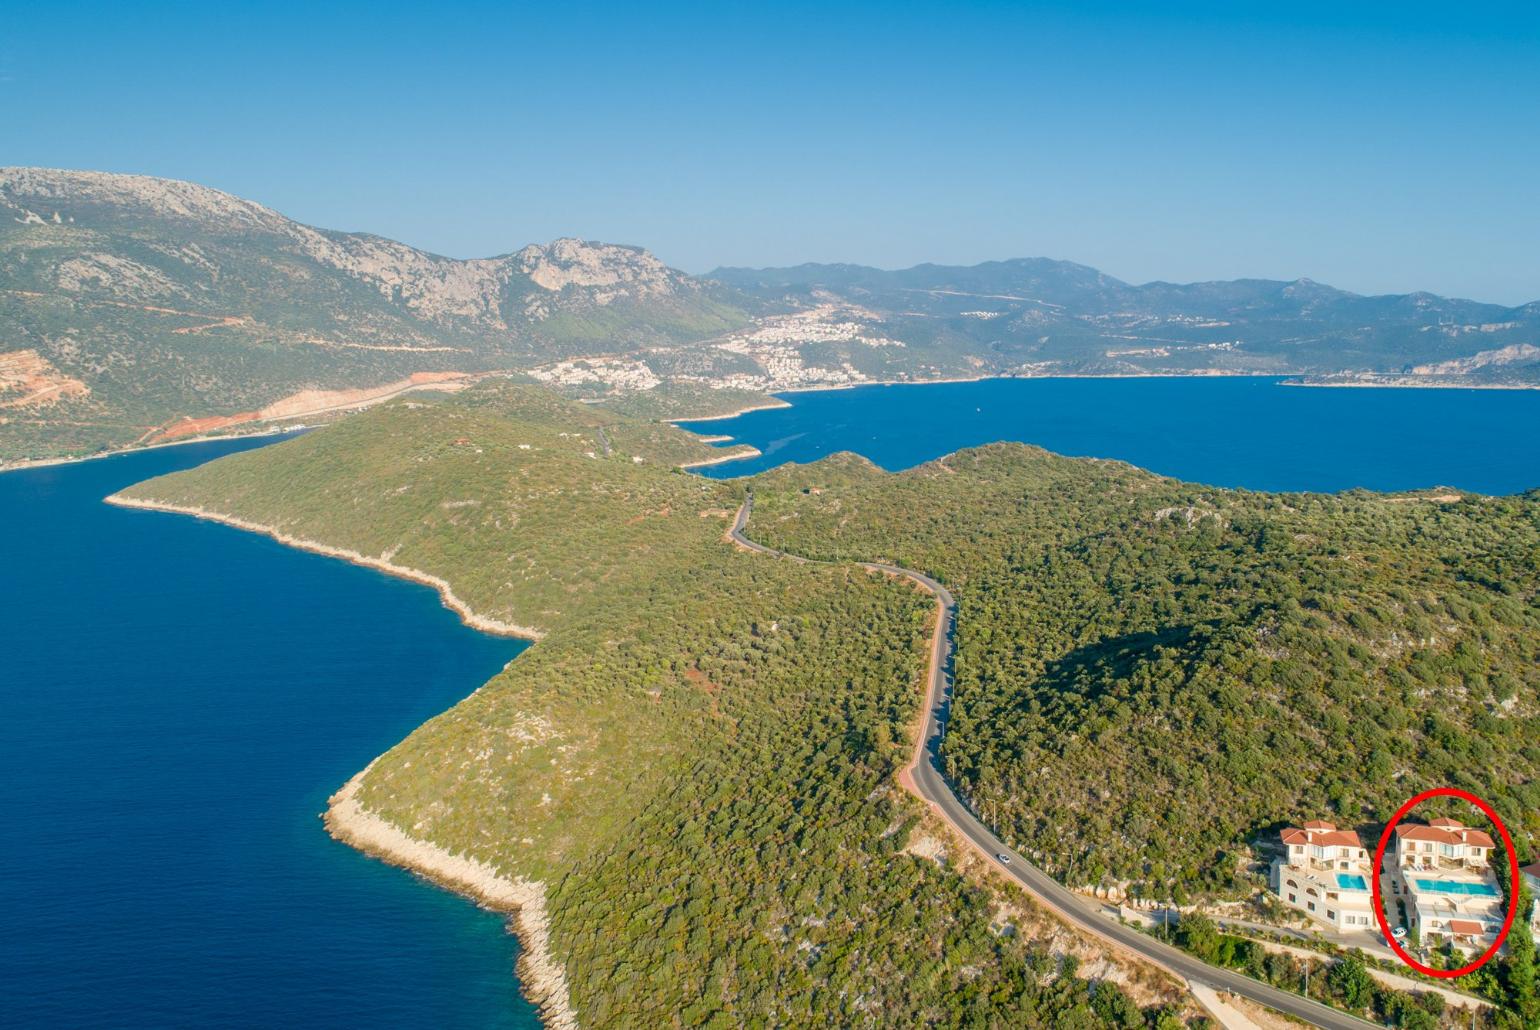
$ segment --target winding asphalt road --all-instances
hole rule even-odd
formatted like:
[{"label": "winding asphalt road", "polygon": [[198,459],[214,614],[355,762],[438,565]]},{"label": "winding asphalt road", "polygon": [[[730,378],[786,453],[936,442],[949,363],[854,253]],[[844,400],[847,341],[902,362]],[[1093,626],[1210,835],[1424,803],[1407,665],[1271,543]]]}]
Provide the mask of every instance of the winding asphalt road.
[{"label": "winding asphalt road", "polygon": [[[935,579],[915,571],[887,564],[859,562],[867,570],[908,578],[937,597],[940,606],[939,621],[933,641],[924,721],[914,759],[906,771],[916,794],[975,847],[1001,873],[1017,882],[1028,894],[1065,921],[1125,951],[1132,952],[1182,978],[1240,996],[1329,1030],[1359,1030],[1376,1025],[1306,998],[1270,986],[1235,971],[1211,966],[1182,951],[1095,911],[1086,902],[1011,849],[980,821],[946,783],[940,756],[951,701],[956,603],[949,591]],[[802,563],[815,561],[765,546],[748,538],[745,531],[754,500],[751,493],[740,508],[729,536],[738,545],[758,553]]]}]

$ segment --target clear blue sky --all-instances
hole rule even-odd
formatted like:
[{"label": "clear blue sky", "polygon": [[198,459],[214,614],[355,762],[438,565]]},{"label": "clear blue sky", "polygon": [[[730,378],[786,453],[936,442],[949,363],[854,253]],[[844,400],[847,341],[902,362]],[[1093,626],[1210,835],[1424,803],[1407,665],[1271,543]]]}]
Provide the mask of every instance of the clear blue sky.
[{"label": "clear blue sky", "polygon": [[1422,289],[1511,303],[1540,298],[1540,4],[1303,3],[999,4],[540,4],[350,5],[83,3],[8,0],[0,29],[0,162],[131,171],[200,181],[262,202],[313,225],[373,231],[448,255],[481,257],[563,234],[643,244],[682,269],[842,260],[886,266],[1040,255],[1078,260],[1128,280],[1306,276],[1369,293]]}]

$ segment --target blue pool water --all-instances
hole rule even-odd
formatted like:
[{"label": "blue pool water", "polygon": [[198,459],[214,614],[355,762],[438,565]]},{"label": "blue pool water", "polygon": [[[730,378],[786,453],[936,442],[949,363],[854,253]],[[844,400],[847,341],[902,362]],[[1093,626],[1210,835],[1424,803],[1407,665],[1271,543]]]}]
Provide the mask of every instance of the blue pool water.
[{"label": "blue pool water", "polygon": [[1368,891],[1368,884],[1362,875],[1337,873],[1336,880],[1340,888],[1347,890]]},{"label": "blue pool water", "polygon": [[1499,890],[1491,885],[1479,883],[1445,882],[1447,881],[1417,879],[1416,884],[1422,891],[1485,897],[1499,897]]},{"label": "blue pool water", "polygon": [[1442,485],[1493,494],[1518,493],[1540,485],[1540,391],[1308,388],[1281,385],[1278,379],[1257,377],[1113,379],[1020,379],[912,386],[879,386],[785,394],[793,407],[753,412],[728,420],[685,423],[686,427],[705,434],[728,434],[765,452],[761,457],[701,469],[713,477],[739,476],[790,461],[808,462],[840,450],[854,450],[888,469],[904,469],[961,448],[1003,439],[1032,443],[1062,454],[1114,458],[1189,481],[1257,489],[1335,491],[1357,487],[1398,491]]},{"label": "blue pool water", "polygon": [[318,819],[328,795],[373,757],[483,683],[523,646],[468,630],[425,588],[227,528],[176,516],[107,507],[99,498],[137,480],[257,444],[250,442],[173,448],[94,462],[0,474],[0,813],[0,1025],[34,1027],[537,1027],[512,975],[517,946],[499,917],[330,840]]}]

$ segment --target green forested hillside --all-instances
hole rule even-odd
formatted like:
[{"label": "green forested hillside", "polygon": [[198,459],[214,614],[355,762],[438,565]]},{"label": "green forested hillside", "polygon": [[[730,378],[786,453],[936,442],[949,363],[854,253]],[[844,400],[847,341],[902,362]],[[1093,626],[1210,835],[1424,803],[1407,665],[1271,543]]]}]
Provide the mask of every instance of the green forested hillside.
[{"label": "green forested hillside", "polygon": [[1540,833],[1540,494],[1510,497],[1265,494],[1194,487],[1115,463],[1064,459],[1020,445],[992,445],[891,476],[850,455],[768,473],[756,479],[755,537],[799,554],[892,561],[929,572],[951,585],[959,601],[956,696],[945,751],[948,769],[982,815],[1073,885],[1120,884],[1161,895],[1240,889],[1250,841],[1286,822],[1315,817],[1376,829],[1404,799],[1429,786],[1458,785],[1497,805],[1529,859]]},{"label": "green forested hillside", "polygon": [[904,584],[848,567],[802,566],[734,549],[723,537],[743,489],[669,470],[653,449],[660,441],[613,431],[610,455],[597,448],[600,424],[618,417],[517,387],[482,387],[447,400],[398,402],[297,439],[136,486],[129,494],[231,514],[443,576],[476,611],[540,629],[546,636],[469,699],[420,728],[376,762],[363,781],[362,802],[411,834],[547,884],[553,946],[583,1026],[1179,1026],[1177,1015],[1158,1010],[1179,995],[1149,971],[1103,963],[1097,984],[1079,976],[1063,930],[907,848],[921,811],[893,783],[916,713],[932,600]]}]

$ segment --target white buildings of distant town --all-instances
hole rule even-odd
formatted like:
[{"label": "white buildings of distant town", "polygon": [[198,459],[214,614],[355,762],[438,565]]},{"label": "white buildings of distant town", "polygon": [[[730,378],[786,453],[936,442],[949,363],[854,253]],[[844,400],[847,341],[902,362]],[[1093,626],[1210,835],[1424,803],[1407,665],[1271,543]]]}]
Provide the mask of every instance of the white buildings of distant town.
[{"label": "white buildings of distant town", "polygon": [[[803,311],[761,318],[753,327],[735,331],[711,342],[677,350],[697,352],[693,373],[666,361],[669,379],[701,383],[708,386],[766,392],[820,386],[848,386],[870,381],[871,376],[836,354],[852,345],[864,348],[904,348],[904,343],[881,334],[879,317],[861,307],[824,303]],[[664,381],[649,357],[637,355],[575,357],[529,369],[529,376],[556,387],[598,388],[607,393],[637,393],[652,389]],[[742,360],[729,361],[726,367],[709,357],[707,347]],[[668,347],[649,352],[667,356]],[[812,346],[816,357],[804,352]]]},{"label": "white buildings of distant town", "polygon": [[1373,875],[1369,855],[1355,831],[1338,829],[1329,822],[1312,821],[1299,828],[1286,828],[1280,833],[1285,855],[1272,863],[1271,878],[1273,889],[1284,904],[1335,930],[1345,932],[1372,932],[1375,926],[1369,877]]},{"label": "white buildings of distant town", "polygon": [[627,357],[605,357],[601,356],[560,361],[529,370],[528,374],[539,381],[556,386],[584,386],[597,385],[626,392],[642,392],[656,387],[662,380],[649,366],[639,359]]},{"label": "white buildings of distant town", "polygon": [[859,308],[823,304],[811,309],[787,315],[771,316],[761,319],[753,330],[733,335],[722,349],[736,349],[740,353],[752,353],[753,345],[799,345],[809,343],[857,342],[874,347],[905,347],[903,343],[875,332],[868,324],[879,320],[873,313]]},{"label": "white buildings of distant town", "polygon": [[1528,887],[1529,894],[1535,901],[1532,909],[1531,920],[1531,931],[1536,942],[1540,944],[1540,862],[1536,862],[1530,865],[1522,867],[1520,871]]},{"label": "white buildings of distant town", "polygon": [[753,390],[779,390],[818,385],[851,385],[871,378],[844,360],[835,361],[827,352],[814,361],[803,351],[806,346],[822,344],[856,344],[871,348],[904,347],[903,343],[883,335],[872,326],[881,322],[873,313],[854,306],[821,304],[811,309],[786,315],[770,316],[759,320],[753,329],[733,333],[715,343],[716,349],[751,360],[759,371],[722,371],[713,378],[720,385]]},{"label": "white buildings of distant town", "polygon": [[1463,949],[1483,950],[1494,940],[1503,923],[1505,900],[1489,864],[1495,844],[1490,835],[1445,817],[1426,824],[1404,823],[1397,825],[1395,835],[1394,869],[1385,871],[1391,898],[1404,902],[1406,924],[1431,946],[1449,942]]}]

